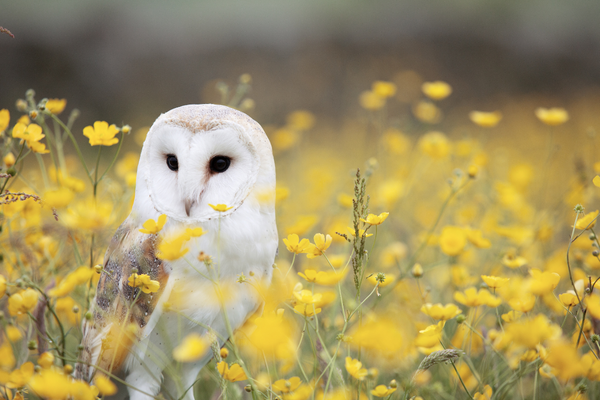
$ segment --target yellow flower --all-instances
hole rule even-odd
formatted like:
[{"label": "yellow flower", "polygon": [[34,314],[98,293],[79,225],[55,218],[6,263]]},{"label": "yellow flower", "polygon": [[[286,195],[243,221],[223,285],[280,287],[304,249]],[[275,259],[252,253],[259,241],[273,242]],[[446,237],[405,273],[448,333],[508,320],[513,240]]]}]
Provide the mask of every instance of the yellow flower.
[{"label": "yellow flower", "polygon": [[110,146],[118,143],[119,139],[114,137],[119,131],[117,127],[113,124],[109,126],[106,121],[96,121],[93,126],[88,126],[83,129],[84,136],[88,137],[91,146],[101,145],[106,146]]},{"label": "yellow flower", "polygon": [[302,290],[300,291],[294,291],[293,293],[297,300],[305,304],[313,304],[321,300],[322,295],[320,294],[314,294],[309,290]]},{"label": "yellow flower", "polygon": [[386,98],[394,96],[396,93],[396,89],[397,89],[395,84],[391,82],[381,81],[375,81],[372,85],[372,92],[378,96],[382,98]]},{"label": "yellow flower", "polygon": [[478,291],[475,287],[471,287],[462,292],[454,292],[454,298],[456,301],[469,307],[476,307],[482,305],[486,305],[493,308],[501,304],[501,299],[494,296],[486,289],[481,289]]},{"label": "yellow flower", "polygon": [[302,382],[299,377],[293,377],[288,379],[282,379],[275,381],[272,385],[272,390],[282,393],[289,393],[294,391],[300,386]]},{"label": "yellow flower", "polygon": [[499,123],[502,118],[502,113],[498,111],[490,112],[473,111],[469,113],[469,117],[472,122],[480,126],[489,128],[494,127]]},{"label": "yellow flower", "polygon": [[45,145],[38,142],[45,137],[40,126],[36,124],[31,124],[27,125],[22,123],[17,123],[14,127],[12,133],[12,137],[21,139],[21,143],[26,142],[28,146],[32,151],[37,153],[44,154],[49,153],[49,150],[46,150]]},{"label": "yellow flower", "polygon": [[443,228],[443,229],[439,239],[440,249],[441,247],[442,252],[450,256],[456,256],[460,254],[463,250],[466,245],[467,241],[467,236],[464,230],[458,227],[452,226],[447,226]]},{"label": "yellow flower", "polygon": [[85,266],[83,266],[78,268],[74,271],[69,274],[62,280],[58,286],[49,290],[48,294],[53,297],[60,297],[67,296],[73,289],[74,291],[75,286],[89,282],[89,281],[93,274],[94,270]]},{"label": "yellow flower", "polygon": [[0,133],[5,131],[9,124],[10,118],[10,114],[8,110],[6,109],[1,109],[0,112]]},{"label": "yellow flower", "polygon": [[109,396],[113,395],[117,393],[117,386],[107,377],[101,374],[97,374],[94,380],[95,385],[103,396]]},{"label": "yellow flower", "polygon": [[517,320],[521,317],[523,313],[520,311],[513,310],[511,311],[501,315],[502,321],[503,319],[506,323],[510,323],[513,322]]},{"label": "yellow flower", "polygon": [[539,120],[548,125],[553,126],[561,125],[569,120],[569,114],[565,109],[561,108],[552,108],[548,109],[540,107],[535,110],[535,114]]},{"label": "yellow flower", "polygon": [[376,110],[380,109],[384,106],[386,102],[385,98],[380,96],[376,93],[372,91],[365,91],[360,94],[359,98],[359,102],[361,106],[365,109],[370,110]]},{"label": "yellow flower", "polygon": [[6,335],[11,342],[15,342],[21,339],[22,338],[22,334],[20,330],[17,327],[13,325],[9,325],[7,326],[6,327]]},{"label": "yellow flower", "polygon": [[351,208],[353,205],[353,197],[345,193],[340,193],[337,197],[338,204],[343,207],[346,208]]},{"label": "yellow flower", "polygon": [[424,94],[433,100],[441,100],[449,96],[452,92],[452,87],[448,83],[441,81],[435,81],[433,82],[424,82],[421,88]]},{"label": "yellow flower", "polygon": [[548,356],[545,360],[546,363],[552,367],[554,375],[564,382],[585,375],[582,362],[576,348],[570,343],[566,341],[557,341],[550,346],[548,350]]},{"label": "yellow flower", "polygon": [[286,120],[287,126],[295,130],[304,131],[310,129],[314,126],[316,118],[310,111],[302,110],[297,110],[292,112],[286,116]]},{"label": "yellow flower", "polygon": [[426,123],[433,124],[437,123],[441,120],[442,116],[442,112],[434,103],[430,101],[424,100],[417,103],[412,107],[412,111],[415,117],[419,120]]},{"label": "yellow flower", "polygon": [[44,369],[38,374],[34,375],[29,383],[29,386],[34,393],[41,398],[56,400],[65,400],[70,396],[73,383],[71,379],[57,369],[50,368],[48,369]]},{"label": "yellow flower", "polygon": [[216,365],[219,372],[225,380],[227,380],[231,382],[235,382],[244,380],[248,379],[242,368],[241,368],[239,364],[235,363],[230,366],[224,361],[222,361]]},{"label": "yellow flower", "polygon": [[310,317],[321,312],[322,310],[321,308],[317,308],[314,304],[308,304],[302,303],[304,304],[297,304],[294,308],[294,312],[300,315],[302,315],[306,317]]},{"label": "yellow flower", "polygon": [[439,345],[439,340],[441,339],[444,325],[445,321],[441,321],[437,324],[428,326],[425,330],[420,330],[416,338],[414,343],[416,347],[430,348]]},{"label": "yellow flower", "polygon": [[352,359],[351,357],[346,357],[345,362],[345,366],[348,373],[355,378],[359,380],[364,380],[368,373],[367,369],[362,368],[362,362],[356,359]]},{"label": "yellow flower", "polygon": [[519,268],[527,264],[527,260],[524,257],[518,256],[511,252],[509,252],[503,256],[502,260],[502,264],[512,269]]},{"label": "yellow flower", "polygon": [[490,400],[492,396],[493,392],[491,387],[489,385],[485,385],[482,392],[481,393],[477,392],[474,395],[474,400]]},{"label": "yellow flower", "polygon": [[344,278],[346,274],[338,272],[332,271],[317,271],[312,269],[308,269],[303,272],[298,272],[298,275],[302,277],[309,282],[310,282],[325,286],[332,286],[336,284]]},{"label": "yellow flower", "polygon": [[185,233],[170,239],[165,239],[160,242],[158,246],[157,253],[158,258],[171,261],[178,259],[184,256],[189,250],[189,248],[183,248],[185,241],[186,243],[189,239]]},{"label": "yellow flower", "polygon": [[536,348],[537,345],[542,343],[557,336],[560,337],[560,327],[551,323],[546,316],[542,314],[538,314],[537,316],[531,319],[525,318],[514,322],[505,326],[505,331],[509,339],[513,341],[517,345],[532,349]]},{"label": "yellow flower", "polygon": [[55,190],[48,190],[44,192],[43,199],[44,203],[48,205],[49,207],[57,209],[61,209],[67,207],[71,202],[74,199],[75,195],[71,190],[65,187],[62,187]]},{"label": "yellow flower", "polygon": [[229,207],[227,205],[223,204],[219,204],[215,205],[209,204],[210,207],[219,212],[224,212],[229,210],[233,208],[233,206]]},{"label": "yellow flower", "polygon": [[535,296],[529,294],[522,297],[517,297],[509,300],[508,302],[511,308],[517,311],[523,312],[524,313],[528,312],[532,310],[535,304]]},{"label": "yellow flower", "polygon": [[16,159],[12,152],[9,152],[5,157],[4,155],[3,161],[7,168],[9,168],[13,166],[15,164],[16,160]]},{"label": "yellow flower", "polygon": [[183,339],[182,343],[173,350],[173,355],[174,359],[180,362],[191,362],[197,360],[204,355],[208,347],[204,339],[200,335],[193,333],[188,335]]},{"label": "yellow flower", "polygon": [[277,150],[286,150],[294,146],[299,141],[300,137],[299,133],[292,129],[282,128],[275,131],[272,139],[273,147]]},{"label": "yellow flower", "polygon": [[7,286],[5,277],[2,275],[0,275],[0,298],[1,298],[5,295]]},{"label": "yellow flower", "polygon": [[38,299],[38,292],[31,288],[26,289],[26,290],[16,293],[9,297],[8,302],[8,307],[10,315],[15,316],[21,314],[25,314],[30,311],[36,306]]},{"label": "yellow flower", "polygon": [[139,229],[140,232],[148,234],[155,234],[161,231],[165,224],[167,219],[167,215],[163,214],[158,217],[157,222],[152,219],[148,219],[143,225],[143,229]]},{"label": "yellow flower", "polygon": [[389,214],[389,212],[384,212],[378,215],[379,216],[372,214],[368,214],[366,220],[362,218],[359,219],[363,222],[372,225],[379,225],[385,221]]},{"label": "yellow flower", "polygon": [[[360,238],[364,236],[366,237],[370,237],[374,235],[372,234],[366,234],[365,236],[365,229],[359,229],[358,236]],[[349,226],[347,227],[347,231],[350,235],[355,236],[356,236],[355,233],[356,233],[354,228]]]},{"label": "yellow flower", "polygon": [[436,131],[432,131],[425,134],[421,137],[418,144],[421,151],[428,156],[434,159],[442,159],[446,157],[450,152],[450,143],[447,138],[446,135],[441,132]]},{"label": "yellow flower", "polygon": [[461,313],[461,310],[456,305],[451,303],[444,306],[440,303],[433,305],[430,303],[425,303],[421,308],[421,312],[431,317],[432,319],[437,320],[445,321],[453,318]]},{"label": "yellow flower", "polygon": [[560,275],[554,272],[546,271],[543,272],[539,270],[535,269],[531,269],[530,273],[532,276],[532,280],[530,284],[530,290],[534,295],[541,296],[551,292],[555,289],[558,284],[560,280]]},{"label": "yellow flower", "polygon": [[48,99],[45,106],[46,110],[56,115],[62,113],[63,111],[66,106],[67,100],[65,99]]},{"label": "yellow flower", "polygon": [[504,286],[509,280],[509,278],[496,277],[494,276],[481,275],[481,277],[488,287],[494,289]]},{"label": "yellow flower", "polygon": [[310,243],[308,248],[304,251],[306,252],[308,258],[313,258],[317,257],[321,255],[330,247],[332,240],[331,236],[328,233],[326,236],[320,233],[314,234],[314,244]]},{"label": "yellow flower", "polygon": [[310,243],[308,239],[299,240],[299,236],[296,234],[290,234],[287,238],[283,238],[283,241],[289,251],[296,254],[304,253],[310,246]]},{"label": "yellow flower", "polygon": [[483,249],[491,247],[491,243],[488,239],[484,238],[483,239],[482,233],[480,230],[468,229],[467,231],[466,229],[466,234],[469,241],[469,242],[478,248],[482,248]]},{"label": "yellow flower", "polygon": [[578,304],[578,300],[576,295],[574,291],[570,291],[559,295],[559,299],[564,306],[569,308],[574,306]]},{"label": "yellow flower", "polygon": [[599,210],[597,210],[589,213],[583,217],[578,219],[575,228],[578,229],[582,230],[591,229],[595,226],[599,212]]},{"label": "yellow flower", "polygon": [[151,280],[147,274],[142,274],[138,275],[137,273],[134,273],[128,277],[128,285],[132,287],[140,287],[143,293],[153,293],[158,291],[160,287],[160,283],[155,280]]},{"label": "yellow flower", "polygon": [[52,367],[54,364],[54,359],[55,359],[52,353],[50,352],[44,352],[39,356],[38,361],[38,365],[45,369]]},{"label": "yellow flower", "polygon": [[20,368],[15,370],[10,373],[9,377],[9,381],[6,386],[9,388],[19,388],[23,387],[28,384],[33,376],[35,365],[31,362],[25,362]]},{"label": "yellow flower", "polygon": [[397,390],[396,388],[388,388],[387,386],[383,385],[378,385],[375,389],[371,390],[371,394],[374,396],[379,397],[386,397],[388,396]]},{"label": "yellow flower", "polygon": [[[74,326],[79,324],[80,319],[79,318],[78,306],[73,298],[66,296],[68,297],[63,297],[56,300],[55,310],[59,318],[63,321],[63,326],[68,321],[69,324]],[[78,312],[74,312],[75,309]]]},{"label": "yellow flower", "polygon": [[588,308],[588,311],[594,318],[599,319],[600,317],[600,296],[594,293],[591,294],[585,298],[585,303]]},{"label": "yellow flower", "polygon": [[593,183],[596,187],[600,187],[600,175],[596,175],[593,179],[592,181]]},{"label": "yellow flower", "polygon": [[[372,274],[369,278],[368,276],[367,281],[374,285],[378,283],[380,288],[385,287],[389,285],[395,281],[395,276],[387,273],[386,274],[382,274],[380,272],[380,274]],[[382,276],[383,275],[383,281],[378,282],[378,277],[381,274]]]}]

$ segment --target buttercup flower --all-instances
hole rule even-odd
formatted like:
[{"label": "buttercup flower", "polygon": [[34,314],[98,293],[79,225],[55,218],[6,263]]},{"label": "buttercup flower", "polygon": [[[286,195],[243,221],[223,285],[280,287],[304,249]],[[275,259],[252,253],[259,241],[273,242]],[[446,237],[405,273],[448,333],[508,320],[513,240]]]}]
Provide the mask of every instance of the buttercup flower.
[{"label": "buttercup flower", "polygon": [[440,100],[444,99],[449,96],[452,92],[452,87],[448,83],[441,81],[435,81],[433,82],[426,82],[422,84],[422,90],[424,94],[433,100]]},{"label": "buttercup flower", "polygon": [[567,292],[559,295],[559,299],[564,306],[568,308],[572,307],[578,304],[578,300],[576,294],[574,293]]},{"label": "buttercup flower", "polygon": [[422,152],[430,157],[434,159],[442,159],[446,157],[450,152],[450,143],[447,138],[442,132],[433,131],[427,133],[420,138],[419,143],[419,147]]},{"label": "buttercup flower", "polygon": [[509,280],[509,278],[505,278],[492,276],[481,275],[481,277],[488,287],[494,289],[504,286]]},{"label": "buttercup flower", "polygon": [[314,258],[324,254],[323,253],[330,247],[332,241],[332,237],[328,234],[326,236],[320,233],[314,234],[314,244],[311,243],[305,251],[308,258]]},{"label": "buttercup flower", "polygon": [[293,377],[288,379],[282,379],[275,381],[272,385],[273,390],[282,393],[289,393],[294,391],[300,386],[302,382],[299,377]]},{"label": "buttercup flower", "polygon": [[544,123],[551,126],[555,126],[563,124],[569,120],[569,114],[565,109],[561,108],[551,108],[549,109],[540,107],[535,110],[535,114],[538,119]]},{"label": "buttercup flower", "polygon": [[397,390],[397,388],[388,388],[387,386],[383,385],[378,385],[375,389],[371,390],[371,394],[374,396],[379,397],[386,397],[388,396]]},{"label": "buttercup flower", "polygon": [[12,137],[21,139],[20,143],[26,142],[28,147],[34,152],[42,154],[49,153],[44,144],[39,142],[39,141],[45,137],[40,126],[36,124],[31,124],[27,125],[22,123],[17,123],[14,127],[12,133]]},{"label": "buttercup flower", "polygon": [[219,212],[224,212],[233,208],[233,206],[229,207],[227,205],[223,204],[219,204],[215,205],[209,204],[210,207]]},{"label": "buttercup flower", "polygon": [[9,297],[8,302],[8,308],[10,315],[15,316],[21,314],[25,314],[33,309],[36,305],[39,297],[38,292],[31,288],[26,289],[26,290],[16,293]]},{"label": "buttercup flower", "polygon": [[395,84],[391,82],[381,81],[375,81],[372,85],[372,92],[378,96],[382,98],[386,98],[394,96],[396,93],[396,89],[397,89]]},{"label": "buttercup flower", "polygon": [[119,139],[114,137],[119,131],[117,127],[113,124],[109,126],[106,121],[96,121],[93,126],[88,126],[83,129],[84,136],[88,137],[91,146],[101,145],[106,146],[111,146],[118,143]]},{"label": "buttercup flower", "polygon": [[58,114],[62,113],[65,107],[66,107],[67,101],[66,99],[48,99],[45,106],[46,110],[47,110],[53,114]]},{"label": "buttercup flower", "polygon": [[376,93],[372,91],[363,91],[359,97],[359,102],[362,107],[368,110],[376,110],[380,109],[384,106],[386,102],[385,98],[380,96]]},{"label": "buttercup flower", "polygon": [[235,363],[230,366],[229,367],[226,361],[222,361],[217,364],[217,368],[219,372],[223,377],[226,381],[235,382],[240,381],[248,379],[245,373],[239,364]]},{"label": "buttercup flower", "polygon": [[359,380],[364,380],[368,373],[367,369],[362,368],[363,363],[355,359],[350,358],[352,357],[346,357],[345,362],[345,366],[348,373],[355,378]]},{"label": "buttercup flower", "polygon": [[157,222],[152,219],[148,219],[143,225],[143,229],[139,229],[140,232],[148,234],[155,234],[161,231],[165,224],[167,219],[167,215],[163,214],[158,217]]},{"label": "buttercup flower", "polygon": [[185,337],[180,345],[176,347],[173,351],[173,358],[180,362],[191,362],[197,360],[204,355],[208,347],[204,339],[198,334],[192,333]]},{"label": "buttercup flower", "polygon": [[583,217],[578,219],[575,228],[578,229],[582,230],[591,229],[595,226],[596,222],[599,212],[599,210],[596,210],[596,211],[588,213]]},{"label": "buttercup flower", "polygon": [[290,234],[287,238],[283,238],[283,241],[289,251],[296,254],[304,253],[310,246],[310,243],[308,239],[299,240],[299,236],[296,234]]},{"label": "buttercup flower", "polygon": [[384,212],[378,215],[370,214],[369,213],[366,219],[360,218],[361,222],[367,223],[371,225],[379,225],[385,221],[389,214],[389,212]]},{"label": "buttercup flower", "polygon": [[447,226],[443,228],[443,229],[439,239],[440,247],[442,252],[450,256],[456,256],[460,254],[463,250],[467,243],[467,236],[465,233],[464,229],[452,226]]},{"label": "buttercup flower", "polygon": [[308,269],[303,272],[298,272],[298,275],[302,277],[309,282],[312,282],[320,285],[327,286],[332,286],[336,284],[342,280],[347,274],[342,272],[326,271],[317,271],[312,269]]},{"label": "buttercup flower", "polygon": [[501,304],[501,299],[500,299],[493,295],[486,289],[481,289],[478,291],[475,287],[471,287],[462,292],[454,292],[454,298],[456,301],[469,307],[476,307],[482,305],[486,305],[493,308]]},{"label": "buttercup flower", "polygon": [[10,114],[8,110],[6,109],[1,109],[0,112],[0,133],[4,132],[8,126],[9,124],[10,118]]},{"label": "buttercup flower", "polygon": [[453,318],[461,313],[461,310],[454,304],[446,304],[445,306],[439,303],[434,305],[430,303],[425,303],[421,308],[421,312],[422,312],[434,319],[437,320],[445,321]]},{"label": "buttercup flower", "polygon": [[499,123],[502,118],[502,113],[498,111],[490,112],[473,111],[469,113],[469,119],[474,123],[482,127],[490,128],[495,126]]},{"label": "buttercup flower", "polygon": [[[372,234],[367,233],[365,236],[365,229],[359,229],[358,236],[359,238],[363,236],[368,237],[370,237],[374,235]],[[355,236],[355,229],[352,227],[347,227],[347,231],[350,235]]]},{"label": "buttercup flower", "polygon": [[96,374],[94,381],[95,386],[97,387],[100,393],[104,396],[109,396],[113,395],[117,393],[117,386],[107,377],[102,374]]},{"label": "buttercup flower", "polygon": [[137,273],[133,273],[128,279],[128,285],[132,287],[140,287],[143,293],[153,293],[158,291],[160,287],[160,283],[155,280],[151,280],[147,274],[142,274],[138,275]]},{"label": "buttercup flower", "polygon": [[593,179],[592,181],[593,183],[596,187],[600,187],[600,175],[596,175]]},{"label": "buttercup flower", "polygon": [[188,241],[189,237],[184,233],[183,234],[170,239],[164,239],[158,244],[157,253],[157,257],[161,259],[166,260],[172,261],[180,258],[184,256],[189,250],[189,248],[184,248],[184,243]]}]

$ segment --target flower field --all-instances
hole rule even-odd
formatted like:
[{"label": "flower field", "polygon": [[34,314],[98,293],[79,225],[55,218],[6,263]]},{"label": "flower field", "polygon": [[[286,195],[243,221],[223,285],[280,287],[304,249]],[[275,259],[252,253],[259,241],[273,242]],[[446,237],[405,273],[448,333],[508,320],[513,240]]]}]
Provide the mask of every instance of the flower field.
[{"label": "flower field", "polygon": [[[594,399],[600,397],[600,295],[596,284],[600,275],[599,240],[594,231],[600,208],[600,163],[596,104],[591,96],[562,108],[544,108],[543,99],[523,97],[485,111],[452,102],[456,92],[451,83],[419,80],[409,97],[401,74],[366,84],[356,98],[356,108],[335,119],[304,110],[291,110],[281,125],[262,124],[273,145],[278,184],[275,195],[280,243],[271,285],[241,274],[235,284],[255,287],[265,303],[221,349],[212,336],[183,336],[172,357],[180,363],[193,362],[209,351],[215,356],[200,373],[193,390],[197,398],[251,399]],[[131,210],[140,150],[148,127],[118,126],[109,121],[82,121],[76,108],[64,99],[38,99],[32,89],[14,105],[0,103],[1,169],[0,304],[1,309],[0,390],[1,398],[94,399],[127,390],[116,371],[100,371],[90,383],[71,377],[81,352],[82,320],[91,318],[90,305],[103,270],[104,254],[112,235]],[[186,251],[186,242],[205,233],[198,227],[159,245],[159,257],[168,260],[183,258],[211,269],[213,255]],[[247,97],[253,80],[245,73],[233,89],[221,83],[222,103],[252,114],[254,101]],[[145,293],[156,293],[161,283],[134,272],[127,283]],[[160,235],[165,217],[139,226],[143,233]],[[124,349],[135,345],[130,326],[117,335]],[[177,312],[177,302],[171,299],[165,312]],[[227,211],[227,204],[212,205],[216,211]],[[161,392],[163,399],[178,399],[172,393]]]}]

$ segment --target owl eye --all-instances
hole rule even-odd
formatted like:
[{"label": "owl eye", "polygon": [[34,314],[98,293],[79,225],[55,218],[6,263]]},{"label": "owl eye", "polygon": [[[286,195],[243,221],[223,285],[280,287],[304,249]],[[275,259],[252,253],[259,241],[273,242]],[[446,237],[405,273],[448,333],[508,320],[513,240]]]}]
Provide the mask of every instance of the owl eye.
[{"label": "owl eye", "polygon": [[215,172],[220,173],[224,172],[229,168],[231,160],[229,157],[220,155],[213,157],[210,161],[210,167],[211,171]]},{"label": "owl eye", "polygon": [[169,169],[176,172],[177,170],[178,172],[178,161],[176,156],[171,154],[170,153],[167,157],[166,162]]}]

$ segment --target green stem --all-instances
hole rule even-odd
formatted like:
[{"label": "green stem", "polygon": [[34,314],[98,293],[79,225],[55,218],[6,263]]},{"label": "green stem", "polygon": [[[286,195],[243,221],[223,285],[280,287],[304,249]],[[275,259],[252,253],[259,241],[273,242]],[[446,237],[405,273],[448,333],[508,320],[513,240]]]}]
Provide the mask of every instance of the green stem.
[{"label": "green stem", "polygon": [[103,173],[98,181],[98,182],[102,181],[107,173],[113,166],[117,159],[121,149],[125,134],[123,133],[122,132],[122,137],[119,143],[119,145],[116,152],[114,157],[111,162],[107,168]]}]

